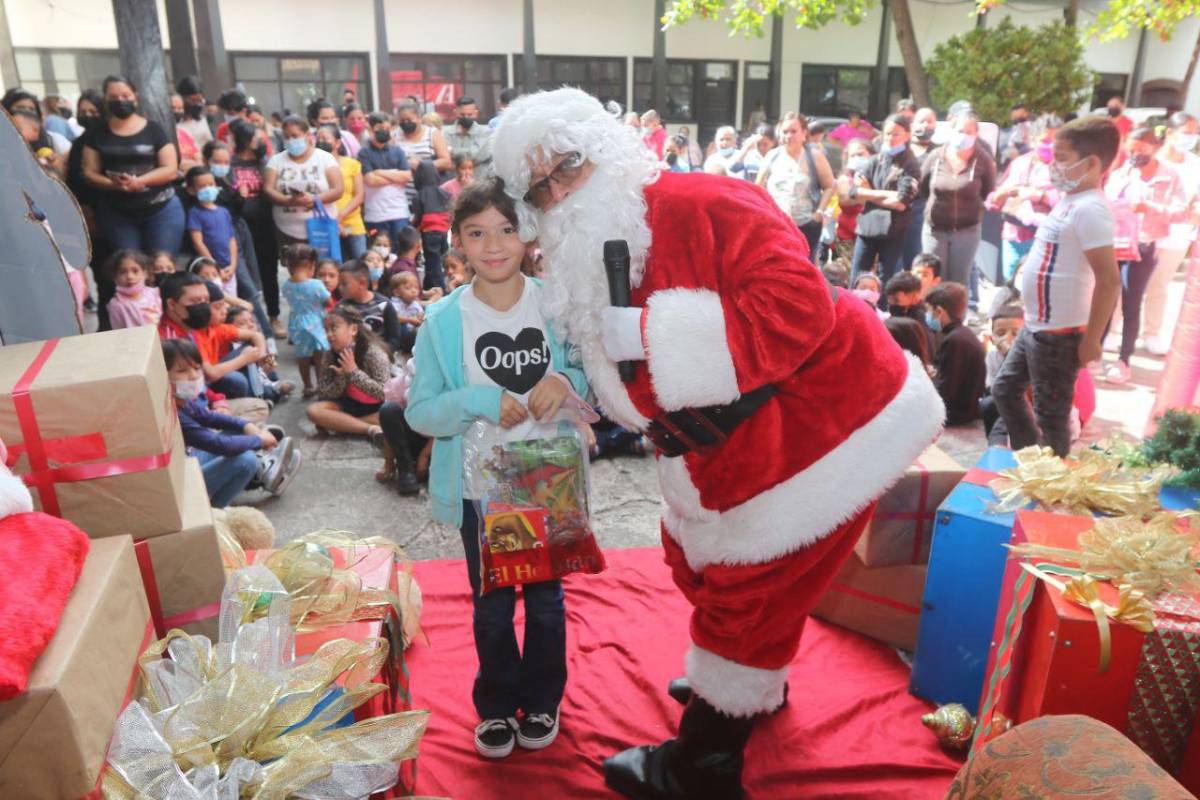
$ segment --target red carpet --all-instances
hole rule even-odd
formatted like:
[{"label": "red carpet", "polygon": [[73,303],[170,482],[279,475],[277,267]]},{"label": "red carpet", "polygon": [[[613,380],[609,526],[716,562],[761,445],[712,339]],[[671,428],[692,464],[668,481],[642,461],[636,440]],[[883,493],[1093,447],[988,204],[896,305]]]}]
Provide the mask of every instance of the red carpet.
[{"label": "red carpet", "polygon": [[[415,572],[425,597],[423,626],[431,644],[415,644],[408,654],[415,708],[432,710],[431,724],[421,746],[416,793],[470,800],[523,796],[580,800],[617,797],[603,785],[601,759],[630,745],[658,741],[673,734],[681,709],[665,692],[666,682],[682,673],[687,637],[688,606],[673,586],[659,549],[607,551],[608,570],[600,575],[571,576],[567,581],[569,681],[561,714],[561,733],[555,744],[540,753],[517,750],[506,760],[491,762],[476,756],[472,732],[478,721],[469,697],[476,663],[471,628],[471,605],[463,561],[417,562]],[[789,706],[757,727],[749,745],[744,779],[749,800],[788,800],[792,798],[845,798],[919,800],[942,798],[959,764],[943,752],[918,719],[931,706],[907,694],[908,671],[889,648],[817,620],[810,620],[791,673]],[[518,625],[524,619],[518,603]]]}]

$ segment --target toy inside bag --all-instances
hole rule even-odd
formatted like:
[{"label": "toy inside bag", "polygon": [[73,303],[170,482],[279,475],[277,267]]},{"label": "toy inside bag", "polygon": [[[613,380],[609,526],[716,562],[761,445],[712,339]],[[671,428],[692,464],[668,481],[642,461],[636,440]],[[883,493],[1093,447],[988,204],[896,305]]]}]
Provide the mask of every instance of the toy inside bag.
[{"label": "toy inside bag", "polygon": [[479,498],[480,540],[482,592],[501,587],[552,580],[574,572],[597,573],[604,569],[604,560],[590,527],[588,461],[587,448],[580,430],[569,424],[540,425],[546,436],[505,442],[504,431],[490,425],[473,427],[464,442],[466,474],[470,490]]}]

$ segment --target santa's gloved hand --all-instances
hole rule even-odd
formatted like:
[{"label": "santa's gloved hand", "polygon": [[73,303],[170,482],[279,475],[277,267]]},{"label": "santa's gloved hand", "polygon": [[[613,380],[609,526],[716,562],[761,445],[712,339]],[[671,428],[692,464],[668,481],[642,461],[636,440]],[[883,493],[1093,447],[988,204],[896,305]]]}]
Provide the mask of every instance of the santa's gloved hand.
[{"label": "santa's gloved hand", "polygon": [[644,310],[639,307],[610,307],[601,310],[601,339],[605,352],[610,359],[617,362],[643,360],[647,357],[643,344],[641,319]]}]

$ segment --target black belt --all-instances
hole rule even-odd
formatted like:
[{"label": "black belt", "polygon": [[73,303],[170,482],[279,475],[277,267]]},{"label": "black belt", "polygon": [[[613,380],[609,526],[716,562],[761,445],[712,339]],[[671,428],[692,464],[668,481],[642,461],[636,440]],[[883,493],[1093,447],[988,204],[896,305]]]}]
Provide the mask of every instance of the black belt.
[{"label": "black belt", "polygon": [[751,416],[772,397],[777,394],[778,388],[771,383],[744,394],[730,405],[688,408],[666,414],[654,419],[644,432],[666,457],[678,457],[690,452],[703,453],[724,443],[736,427]]}]

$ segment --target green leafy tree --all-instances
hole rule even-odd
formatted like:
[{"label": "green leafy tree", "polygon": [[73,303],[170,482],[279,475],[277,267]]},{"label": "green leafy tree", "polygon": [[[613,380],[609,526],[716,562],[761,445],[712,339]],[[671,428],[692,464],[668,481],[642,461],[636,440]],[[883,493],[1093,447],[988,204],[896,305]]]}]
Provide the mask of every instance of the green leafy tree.
[{"label": "green leafy tree", "polygon": [[1096,76],[1084,63],[1082,41],[1075,30],[1059,22],[1036,28],[1015,25],[1008,17],[991,28],[978,28],[951,38],[938,45],[925,66],[932,80],[934,102],[943,109],[957,100],[969,100],[981,118],[1002,123],[1007,120],[1010,108],[1016,101],[1024,102],[1033,113],[1052,112],[1062,114],[1076,109],[1085,102],[1093,88]]},{"label": "green leafy tree", "polygon": [[[1144,28],[1156,33],[1164,40],[1169,39],[1178,24],[1189,17],[1200,15],[1200,0],[1110,0],[1086,32],[1103,42],[1126,37],[1132,32]],[[977,0],[977,8],[981,13],[1003,4],[1004,0]]]}]

